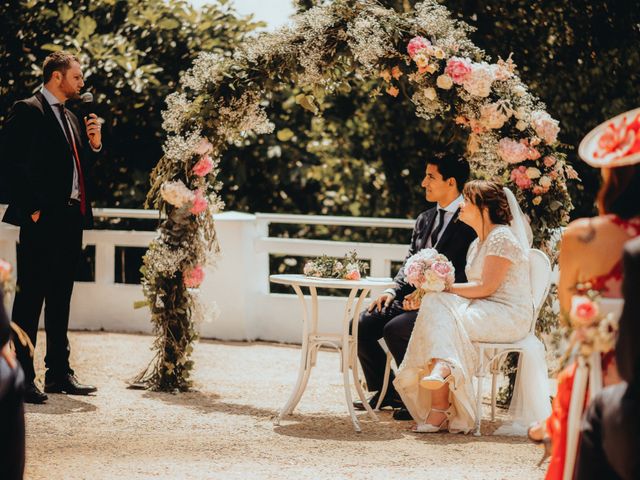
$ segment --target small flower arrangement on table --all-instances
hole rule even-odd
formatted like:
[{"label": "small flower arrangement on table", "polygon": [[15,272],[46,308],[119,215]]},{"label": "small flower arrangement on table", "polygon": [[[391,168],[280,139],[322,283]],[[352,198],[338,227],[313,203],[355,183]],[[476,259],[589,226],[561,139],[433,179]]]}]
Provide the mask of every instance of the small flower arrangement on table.
[{"label": "small flower arrangement on table", "polygon": [[304,275],[319,278],[332,278],[348,280],[360,280],[367,271],[368,267],[362,260],[358,259],[357,254],[354,250],[345,255],[342,260],[324,255],[306,263],[303,270]]},{"label": "small flower arrangement on table", "polygon": [[441,292],[448,289],[454,283],[455,277],[455,268],[445,255],[438,253],[434,248],[427,248],[421,250],[409,258],[406,262],[404,268],[404,273],[408,282],[416,288],[420,299],[426,292]]}]

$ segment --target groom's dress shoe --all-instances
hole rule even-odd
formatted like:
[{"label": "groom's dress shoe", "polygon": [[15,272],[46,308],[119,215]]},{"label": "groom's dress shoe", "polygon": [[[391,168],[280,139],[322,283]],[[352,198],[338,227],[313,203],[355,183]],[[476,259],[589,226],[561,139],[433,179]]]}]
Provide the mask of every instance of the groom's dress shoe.
[{"label": "groom's dress shoe", "polygon": [[[404,406],[401,400],[387,395],[382,401],[380,408],[381,409],[385,407],[390,407],[393,409],[400,408]],[[368,402],[372,409],[376,408],[379,398],[379,392],[376,392],[368,401]],[[354,408],[358,410],[364,410],[366,409],[364,405],[361,401],[354,401],[353,404]]]},{"label": "groom's dress shoe", "polygon": [[33,381],[25,386],[24,397],[24,402],[32,404],[42,404],[46,402],[49,397],[44,393],[36,386]]},{"label": "groom's dress shoe", "polygon": [[401,421],[405,421],[412,420],[412,417],[407,408],[402,407],[394,411],[392,416],[394,420]]},{"label": "groom's dress shoe", "polygon": [[97,388],[93,386],[81,384],[73,374],[67,374],[61,377],[45,381],[44,391],[48,393],[64,393],[72,395],[87,395],[96,392]]}]

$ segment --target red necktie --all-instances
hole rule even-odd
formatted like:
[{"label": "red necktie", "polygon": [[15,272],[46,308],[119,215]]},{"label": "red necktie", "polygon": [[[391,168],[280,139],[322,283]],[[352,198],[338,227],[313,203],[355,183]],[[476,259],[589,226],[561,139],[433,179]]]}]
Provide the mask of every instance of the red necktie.
[{"label": "red necktie", "polygon": [[69,127],[69,122],[64,104],[60,103],[56,104],[60,111],[63,126],[67,139],[69,143],[71,152],[74,159],[78,174],[78,179],[80,199],[80,208],[82,215],[85,215],[86,209],[84,179],[76,144],[75,139]]}]

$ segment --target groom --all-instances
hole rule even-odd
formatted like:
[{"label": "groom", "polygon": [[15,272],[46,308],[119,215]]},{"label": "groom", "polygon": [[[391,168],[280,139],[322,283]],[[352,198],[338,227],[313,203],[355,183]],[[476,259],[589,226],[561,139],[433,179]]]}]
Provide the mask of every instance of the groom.
[{"label": "groom", "polygon": [[[458,220],[459,207],[463,199],[461,192],[470,174],[469,164],[462,158],[452,155],[446,155],[433,158],[427,161],[425,176],[421,184],[426,193],[426,200],[438,204],[419,215],[414,228],[408,254],[405,260],[424,248],[434,248],[447,257],[455,266],[455,282],[466,282],[465,269],[467,250],[476,236],[472,228]],[[369,400],[370,405],[375,409],[383,383],[386,355],[378,340],[383,337],[398,366],[402,363],[415,322],[420,302],[415,293],[415,288],[406,282],[402,268],[395,277],[396,288],[387,290],[370,305],[369,309],[360,315],[358,331],[358,356],[370,391],[377,392]],[[393,372],[388,389],[381,405],[394,408],[403,407],[402,403],[392,384]],[[403,409],[394,413],[395,419],[411,419],[407,412]],[[361,402],[354,402],[356,408],[365,409]]]}]

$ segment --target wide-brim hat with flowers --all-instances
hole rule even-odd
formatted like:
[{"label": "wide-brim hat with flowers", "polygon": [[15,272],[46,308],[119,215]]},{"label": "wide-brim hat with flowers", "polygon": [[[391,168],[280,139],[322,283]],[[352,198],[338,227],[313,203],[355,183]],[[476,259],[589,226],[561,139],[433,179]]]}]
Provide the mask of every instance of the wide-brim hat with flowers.
[{"label": "wide-brim hat with flowers", "polygon": [[596,168],[612,168],[631,165],[640,163],[640,107],[616,116],[599,125],[587,134],[579,145],[578,153],[585,162]]}]

